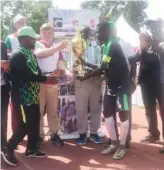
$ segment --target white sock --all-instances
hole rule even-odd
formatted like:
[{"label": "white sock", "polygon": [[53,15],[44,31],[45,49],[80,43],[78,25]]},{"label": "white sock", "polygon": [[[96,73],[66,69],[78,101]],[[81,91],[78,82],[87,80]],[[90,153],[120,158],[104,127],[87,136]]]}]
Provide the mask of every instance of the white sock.
[{"label": "white sock", "polygon": [[110,136],[108,132],[109,131],[107,127],[107,124],[106,126],[106,133],[105,131],[106,135],[104,135],[108,138],[110,138]]},{"label": "white sock", "polygon": [[125,120],[127,121],[121,122],[120,127],[120,143],[121,145],[125,145],[126,144],[127,134],[128,136],[129,124],[129,120]]},{"label": "white sock", "polygon": [[115,123],[113,117],[112,116],[110,117],[105,119],[106,127],[108,133],[112,141],[113,139],[113,141],[117,140],[116,132],[115,127]]}]

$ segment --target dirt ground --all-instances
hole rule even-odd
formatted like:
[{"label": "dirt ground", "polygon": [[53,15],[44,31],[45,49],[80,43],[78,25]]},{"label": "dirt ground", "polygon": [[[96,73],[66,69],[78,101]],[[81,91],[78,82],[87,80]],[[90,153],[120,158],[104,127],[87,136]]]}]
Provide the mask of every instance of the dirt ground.
[{"label": "dirt ground", "polygon": [[[111,155],[104,156],[100,154],[102,147],[101,145],[97,145],[92,143],[93,142],[89,142],[84,146],[77,146],[74,140],[66,140],[64,146],[54,146],[49,141],[45,142],[43,150],[48,154],[48,158],[38,159],[33,159],[25,158],[24,155],[26,140],[22,146],[21,144],[16,152],[15,152],[19,162],[18,166],[13,168],[8,166],[2,161],[2,169],[5,170],[48,170],[164,170],[164,155],[159,154],[158,150],[162,147],[161,143],[155,144],[148,144],[139,142],[141,138],[147,135],[147,124],[143,108],[133,107],[133,118],[132,137],[132,141],[131,148],[124,159],[116,161],[113,160]],[[11,135],[10,121],[9,123],[8,134]],[[161,123],[159,118],[159,127],[161,130]]]}]

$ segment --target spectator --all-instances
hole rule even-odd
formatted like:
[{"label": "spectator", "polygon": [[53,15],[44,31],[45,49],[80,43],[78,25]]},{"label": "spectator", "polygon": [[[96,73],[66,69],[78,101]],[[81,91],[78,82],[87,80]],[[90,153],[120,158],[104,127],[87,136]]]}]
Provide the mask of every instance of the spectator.
[{"label": "spectator", "polygon": [[8,115],[8,111],[9,97],[10,85],[8,81],[6,76],[6,72],[10,71],[9,70],[9,63],[7,54],[7,50],[5,42],[1,41],[1,147],[2,149],[5,145],[7,141],[7,125]]}]

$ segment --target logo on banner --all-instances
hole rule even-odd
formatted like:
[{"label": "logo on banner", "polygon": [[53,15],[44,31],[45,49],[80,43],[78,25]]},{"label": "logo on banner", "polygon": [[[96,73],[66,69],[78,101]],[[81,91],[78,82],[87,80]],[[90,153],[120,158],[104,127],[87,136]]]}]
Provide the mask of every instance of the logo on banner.
[{"label": "logo on banner", "polygon": [[72,25],[74,26],[78,25],[78,20],[72,20]]},{"label": "logo on banner", "polygon": [[95,26],[95,20],[94,19],[90,19],[89,22],[89,26],[90,28],[94,28]]},{"label": "logo on banner", "polygon": [[62,18],[53,18],[53,23],[54,27],[59,27],[60,29],[63,25],[62,20]]}]

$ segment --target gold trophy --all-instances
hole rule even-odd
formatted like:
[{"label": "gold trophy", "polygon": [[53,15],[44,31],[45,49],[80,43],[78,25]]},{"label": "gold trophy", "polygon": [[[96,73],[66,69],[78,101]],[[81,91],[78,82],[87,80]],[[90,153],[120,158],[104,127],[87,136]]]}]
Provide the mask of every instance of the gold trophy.
[{"label": "gold trophy", "polygon": [[73,66],[77,77],[83,77],[85,75],[85,71],[84,66],[81,59],[82,58],[84,54],[86,49],[86,45],[85,41],[81,36],[80,32],[80,28],[78,27],[77,26],[77,31],[74,38],[71,43],[72,47],[72,51],[74,55],[76,58],[74,63]]}]

